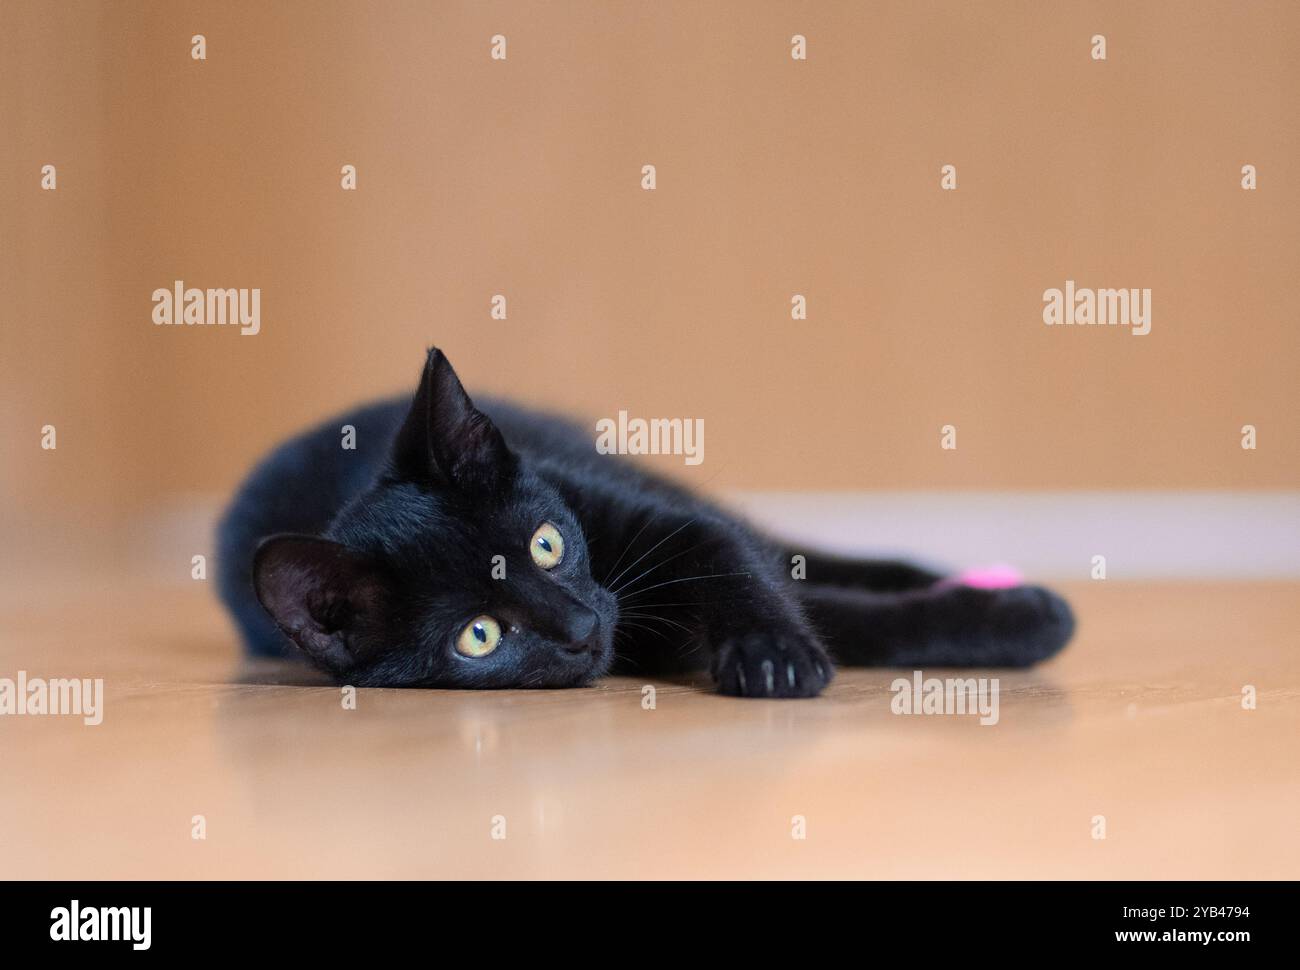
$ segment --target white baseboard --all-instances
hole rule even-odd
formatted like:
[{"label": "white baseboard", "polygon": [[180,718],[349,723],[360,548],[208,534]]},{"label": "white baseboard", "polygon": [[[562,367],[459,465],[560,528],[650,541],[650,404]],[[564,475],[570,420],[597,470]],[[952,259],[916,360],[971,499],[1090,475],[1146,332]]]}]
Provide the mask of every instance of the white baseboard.
[{"label": "white baseboard", "polygon": [[775,534],[830,550],[861,554],[903,555],[955,567],[1006,562],[1034,577],[1089,579],[1094,555],[1106,556],[1107,579],[1196,578],[1200,579],[1300,579],[1300,492],[1154,491],[1081,491],[1077,492],[833,492],[743,492],[730,495],[732,505]]},{"label": "white baseboard", "polygon": [[[1300,579],[1300,492],[1126,492],[732,492],[722,500],[770,533],[825,550],[876,556],[897,556],[954,568],[1005,562],[1041,579],[1088,579],[1094,555],[1106,556],[1107,579]],[[190,496],[141,522],[133,558],[158,573],[188,583],[192,553],[212,553],[212,527],[222,502],[214,496]]]}]

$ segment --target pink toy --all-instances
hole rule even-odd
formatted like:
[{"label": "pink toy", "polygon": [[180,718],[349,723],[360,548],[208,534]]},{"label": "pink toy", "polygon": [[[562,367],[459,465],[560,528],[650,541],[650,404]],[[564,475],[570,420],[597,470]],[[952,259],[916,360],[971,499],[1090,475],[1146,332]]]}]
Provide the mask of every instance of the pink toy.
[{"label": "pink toy", "polygon": [[981,589],[1003,589],[1018,586],[1023,583],[1023,575],[1012,566],[1000,563],[965,570],[936,584],[940,587],[950,587],[960,585]]}]

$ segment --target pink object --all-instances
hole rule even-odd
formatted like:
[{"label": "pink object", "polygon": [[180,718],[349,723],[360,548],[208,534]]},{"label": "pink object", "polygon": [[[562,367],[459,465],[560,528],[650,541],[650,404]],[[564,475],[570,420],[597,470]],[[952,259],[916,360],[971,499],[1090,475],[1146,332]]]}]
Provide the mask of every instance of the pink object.
[{"label": "pink object", "polygon": [[995,564],[987,566],[968,569],[943,580],[937,585],[946,586],[963,585],[980,589],[1003,589],[1022,585],[1024,577],[1016,568],[1005,564]]}]

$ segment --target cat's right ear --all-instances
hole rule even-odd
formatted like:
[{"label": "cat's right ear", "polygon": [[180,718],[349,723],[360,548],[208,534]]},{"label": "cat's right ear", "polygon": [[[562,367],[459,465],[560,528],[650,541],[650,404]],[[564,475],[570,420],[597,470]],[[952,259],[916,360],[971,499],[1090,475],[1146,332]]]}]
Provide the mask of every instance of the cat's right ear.
[{"label": "cat's right ear", "polygon": [[287,636],[313,660],[332,672],[343,673],[365,659],[360,630],[374,627],[382,615],[387,587],[375,566],[336,542],[304,535],[277,535],[262,541],[254,555],[253,578],[257,599]]}]

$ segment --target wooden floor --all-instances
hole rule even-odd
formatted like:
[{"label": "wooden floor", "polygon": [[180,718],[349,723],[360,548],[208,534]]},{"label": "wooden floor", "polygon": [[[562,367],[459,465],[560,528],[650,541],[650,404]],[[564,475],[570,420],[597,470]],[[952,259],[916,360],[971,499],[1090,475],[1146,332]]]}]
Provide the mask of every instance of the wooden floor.
[{"label": "wooden floor", "polygon": [[[589,690],[517,692],[360,691],[356,710],[343,710],[339,692],[292,665],[241,663],[231,631],[204,583],[162,594],[108,579],[80,594],[49,590],[5,596],[0,622],[0,675],[104,677],[105,722],[89,728],[76,718],[0,716],[0,878],[468,877],[1272,878],[1300,876],[1300,584],[1089,584],[1066,587],[1081,619],[1077,641],[1059,660],[1031,672],[1001,673],[1000,723],[982,728],[973,717],[901,717],[890,712],[892,670],[842,671],[827,695],[814,701],[747,701],[718,697],[695,685],[658,683],[655,710],[642,709],[642,682],[613,679]],[[1241,706],[1243,685],[1257,689],[1257,710]],[[206,840],[191,838],[195,815],[206,818]],[[805,818],[806,839],[791,838],[794,816]],[[506,839],[492,839],[494,816],[504,816]],[[1106,839],[1092,838],[1097,815],[1106,816]]]}]

